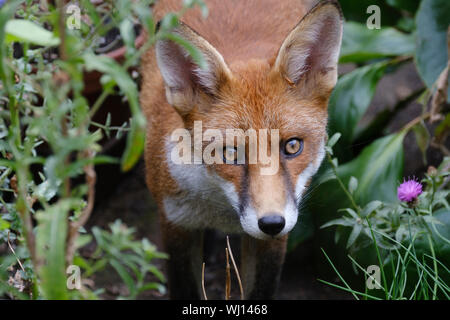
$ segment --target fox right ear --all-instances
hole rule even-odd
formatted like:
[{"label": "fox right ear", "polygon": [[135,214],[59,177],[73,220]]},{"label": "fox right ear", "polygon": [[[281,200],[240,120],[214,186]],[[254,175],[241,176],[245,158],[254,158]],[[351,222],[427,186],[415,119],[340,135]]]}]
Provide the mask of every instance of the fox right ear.
[{"label": "fox right ear", "polygon": [[275,63],[275,68],[290,85],[295,85],[302,88],[306,92],[314,92],[325,97],[330,94],[337,81],[337,67],[342,37],[343,27],[343,18],[339,4],[336,0],[326,0],[318,3],[299,23],[291,32],[284,41],[278,53]]},{"label": "fox right ear", "polygon": [[175,107],[180,113],[187,113],[192,109],[194,97],[198,94],[204,94],[212,96],[217,94],[222,83],[231,77],[231,73],[223,58],[217,50],[203,38],[186,25],[181,22],[172,32],[193,44],[202,54],[206,64],[206,68],[202,68],[196,64],[190,56],[186,49],[177,43],[168,39],[164,39],[156,41],[156,57],[158,66],[166,86],[166,95],[169,103]]}]

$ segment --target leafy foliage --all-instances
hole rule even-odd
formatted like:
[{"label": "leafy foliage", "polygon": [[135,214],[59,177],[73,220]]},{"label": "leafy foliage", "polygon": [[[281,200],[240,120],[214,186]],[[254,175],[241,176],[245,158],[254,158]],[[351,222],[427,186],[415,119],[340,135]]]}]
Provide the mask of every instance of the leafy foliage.
[{"label": "leafy foliage", "polygon": [[[425,157],[431,146],[448,156],[448,151],[444,145],[449,133],[446,123],[448,112],[443,93],[449,90],[442,76],[448,73],[447,31],[449,24],[450,10],[447,3],[438,0],[406,1],[389,0],[352,3],[340,0],[346,19],[340,63],[352,63],[350,71],[340,77],[330,100],[329,109],[329,141],[327,147],[327,159],[313,180],[297,225],[290,239],[290,248],[312,237],[332,255],[326,257],[330,262],[334,259],[333,268],[348,268],[349,263],[345,253],[349,252],[354,271],[362,271],[359,267],[376,263],[379,255],[382,259],[379,266],[390,266],[386,272],[393,287],[383,287],[387,293],[384,298],[405,298],[406,286],[404,277],[410,276],[409,285],[414,281],[419,284],[416,293],[406,298],[436,298],[436,289],[427,287],[426,280],[441,288],[439,297],[445,298],[448,294],[448,286],[444,285],[446,278],[437,278],[434,265],[442,265],[441,275],[446,275],[445,266],[448,262],[447,224],[448,218],[448,187],[446,183],[437,187],[448,176],[449,168],[445,160],[434,176],[425,174],[423,182],[426,186],[426,190],[419,199],[419,207],[412,209],[399,202],[396,196],[398,186],[402,180],[404,163],[404,138],[410,132],[414,132],[418,146]],[[368,123],[362,124],[362,119],[371,103],[378,83],[386,75],[401,65],[414,60],[418,72],[424,80],[426,88],[412,93],[396,106],[382,110]],[[423,106],[423,114],[395,132],[387,130],[391,117],[414,100]],[[381,29],[368,29],[364,23],[370,14],[363,14],[369,5],[379,5],[382,17]],[[431,119],[441,122],[433,133],[426,122]],[[403,272],[389,272],[391,264]],[[358,292],[355,297],[362,296],[369,299],[367,292]],[[355,293],[357,292],[344,284],[343,289]],[[392,290],[403,288],[394,295]]]},{"label": "leafy foliage", "polygon": [[[206,15],[207,9],[201,0],[185,1],[182,11],[168,14],[163,20],[162,27],[156,32],[151,10],[152,1],[106,1],[96,4],[88,0],[80,0],[79,27],[69,28],[70,13],[63,1],[47,2],[45,6],[35,1],[15,0],[0,5],[0,40],[3,44],[0,51],[0,190],[0,296],[6,295],[12,298],[35,299],[99,298],[102,291],[83,285],[79,292],[67,289],[67,267],[73,264],[83,267],[83,279],[110,266],[127,286],[129,294],[125,298],[135,298],[145,290],[164,291],[164,278],[154,264],[154,259],[166,258],[148,240],[134,241],[134,230],[126,227],[119,221],[111,225],[111,233],[94,226],[92,230],[94,238],[90,237],[84,227],[94,206],[96,177],[95,166],[110,163],[119,163],[124,171],[130,170],[141,157],[144,147],[146,121],[139,107],[138,86],[128,70],[138,65],[140,56],[160,38],[172,37],[171,29],[177,25],[179,17],[194,6],[200,6]],[[110,114],[104,123],[93,122],[93,118],[111,93],[128,102],[132,118],[120,126],[112,127]],[[115,130],[117,137],[127,132],[126,148],[120,160],[103,155],[102,139],[109,138]],[[86,80],[95,72],[99,75],[100,91],[95,102],[90,102],[85,93],[90,83]],[[97,249],[93,257],[84,259],[78,250],[93,240],[97,243]],[[203,55],[189,43],[177,41],[200,63],[204,64]],[[119,59],[105,54],[118,47],[124,47],[124,55]],[[120,34],[120,41],[104,42],[112,34]],[[146,35],[144,44],[136,40],[144,31]]]},{"label": "leafy foliage", "polygon": [[[118,298],[136,299],[139,294],[147,290],[158,290],[159,293],[164,294],[166,289],[160,282],[164,283],[166,281],[164,276],[153,263],[153,259],[166,259],[167,255],[157,251],[156,247],[145,238],[140,241],[133,240],[134,229],[126,227],[119,219],[110,225],[110,232],[94,227],[92,231],[97,245],[97,249],[89,260],[84,259],[80,256],[75,258],[75,262],[85,270],[85,275],[88,277],[95,273],[105,269],[109,264],[117,273],[127,287],[129,295]],[[148,281],[147,275],[152,274],[156,281]]]},{"label": "leafy foliage", "polygon": [[[449,55],[447,43],[447,35],[450,24],[450,2],[443,0],[423,0],[416,17],[417,31],[417,42],[416,59],[418,70],[424,81],[428,87],[432,87],[447,64],[449,59]],[[450,97],[450,88],[448,91],[448,97]]]}]

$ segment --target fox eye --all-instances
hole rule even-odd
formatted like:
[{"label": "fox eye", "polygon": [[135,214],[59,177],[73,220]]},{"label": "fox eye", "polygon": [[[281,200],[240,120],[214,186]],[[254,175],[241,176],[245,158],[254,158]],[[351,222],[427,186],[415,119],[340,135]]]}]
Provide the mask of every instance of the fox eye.
[{"label": "fox eye", "polygon": [[224,163],[233,164],[237,164],[237,148],[233,147],[224,147],[223,152],[223,157]]},{"label": "fox eye", "polygon": [[303,140],[298,138],[292,138],[288,140],[287,140],[284,146],[283,150],[285,155],[289,157],[295,157],[299,155],[303,150]]}]

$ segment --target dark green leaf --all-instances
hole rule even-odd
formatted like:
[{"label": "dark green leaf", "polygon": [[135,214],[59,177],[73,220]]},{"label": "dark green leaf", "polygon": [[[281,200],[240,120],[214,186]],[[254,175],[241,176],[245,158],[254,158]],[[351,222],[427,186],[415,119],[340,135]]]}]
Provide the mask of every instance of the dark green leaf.
[{"label": "dark green leaf", "polygon": [[389,202],[397,202],[396,194],[397,184],[401,179],[403,172],[403,139],[406,133],[402,132],[397,134],[387,136],[376,141],[364,149],[360,155],[352,161],[343,165],[338,168],[338,174],[342,179],[348,180],[352,174],[358,179],[359,184],[354,196],[358,204],[363,205],[373,200],[379,200]]},{"label": "dark green leaf", "polygon": [[[423,0],[416,17],[417,31],[417,35],[416,62],[419,73],[428,87],[431,88],[438,78],[441,73],[447,65],[448,60],[447,43],[447,31],[450,24],[450,1],[446,0]],[[450,100],[450,87],[447,94]]]},{"label": "dark green leaf", "polygon": [[[341,77],[338,82],[331,96],[329,106],[329,127],[330,133],[340,132],[342,136],[335,146],[335,150],[340,147],[350,145],[355,137],[356,128],[359,121],[366,111],[370,103],[375,92],[376,86],[378,82],[384,74],[387,65],[386,61],[369,65],[355,70]],[[342,153],[337,152],[339,157]]]},{"label": "dark green leaf", "polygon": [[430,135],[426,127],[424,122],[422,121],[413,127],[413,131],[416,139],[417,144],[419,148],[422,153],[424,163],[426,163],[426,152],[428,148],[430,141]]},{"label": "dark green leaf", "polygon": [[340,63],[351,62],[363,62],[372,59],[384,57],[403,55],[412,55],[415,49],[414,36],[402,33],[393,28],[388,27],[384,27],[380,29],[368,29],[366,25],[352,22],[347,22],[344,26],[344,34],[341,51]]},{"label": "dark green leaf", "polygon": [[345,18],[348,20],[357,21],[365,24],[370,15],[366,13],[368,7],[372,5],[376,5],[380,7],[381,15],[381,23],[382,27],[396,24],[401,15],[396,9],[388,5],[385,0],[338,0],[341,6],[344,13]]},{"label": "dark green leaf", "polygon": [[422,0],[386,0],[387,3],[392,6],[396,8],[405,10],[410,12],[413,13],[417,10],[421,1]]}]

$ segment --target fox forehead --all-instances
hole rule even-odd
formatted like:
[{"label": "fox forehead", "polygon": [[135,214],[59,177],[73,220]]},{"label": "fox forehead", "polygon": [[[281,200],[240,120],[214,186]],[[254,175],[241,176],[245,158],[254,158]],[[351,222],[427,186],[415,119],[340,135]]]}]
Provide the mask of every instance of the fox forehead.
[{"label": "fox forehead", "polygon": [[203,129],[219,129],[223,130],[236,128],[245,130],[250,129],[278,129],[282,138],[288,138],[292,136],[322,136],[327,122],[327,102],[310,92],[303,94],[298,89],[294,91],[278,73],[272,71],[272,65],[264,60],[252,60],[245,63],[235,63],[230,66],[234,76],[221,86],[219,96],[212,101],[199,101],[199,104],[203,103],[212,104],[207,106],[198,106],[188,115],[190,124],[197,120],[202,121]]}]

